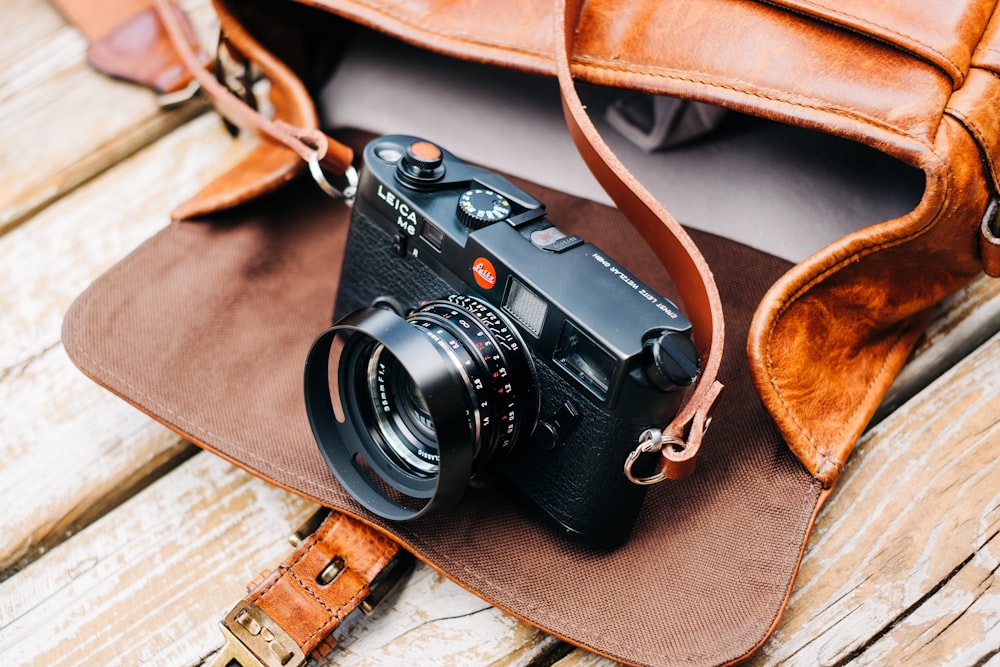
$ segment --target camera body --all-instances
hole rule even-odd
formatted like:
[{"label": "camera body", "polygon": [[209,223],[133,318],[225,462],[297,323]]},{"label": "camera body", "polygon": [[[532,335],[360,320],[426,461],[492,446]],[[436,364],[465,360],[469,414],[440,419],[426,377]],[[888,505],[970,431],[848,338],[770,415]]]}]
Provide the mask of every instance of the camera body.
[{"label": "camera body", "polygon": [[[346,471],[359,451],[385,484],[412,496],[441,496],[446,479],[410,488],[397,466],[380,461],[382,453],[407,448],[417,453],[410,475],[445,476],[445,458],[462,459],[459,472],[449,463],[448,476],[495,472],[568,534],[587,544],[608,547],[624,541],[640,508],[645,488],[627,481],[622,466],[644,430],[667,423],[677,410],[683,388],[696,380],[700,361],[690,338],[691,324],[675,305],[639,281],[599,249],[575,235],[564,235],[546,217],[543,204],[499,175],[465,163],[438,146],[415,137],[396,135],[375,138],[366,148],[335,307],[333,332],[367,341],[352,364],[338,359],[340,394],[345,420],[334,425],[335,436],[327,437],[317,427],[317,412],[309,407],[319,445],[338,478],[360,502],[387,518],[414,518],[425,510],[394,512],[392,495]],[[431,337],[425,349],[409,351],[391,341],[395,318]],[[450,381],[425,379],[419,365],[436,356],[455,370]],[[455,411],[453,422],[474,435],[451,437],[441,412]],[[311,366],[328,365],[328,345],[319,345]],[[384,447],[369,444],[389,431],[405,433]],[[492,445],[476,440],[493,425],[500,431]],[[456,438],[471,452],[451,453]],[[356,442],[340,454],[335,440]],[[443,385],[459,385],[445,402]],[[638,473],[654,462],[639,460]],[[461,493],[447,492],[449,504]]]}]

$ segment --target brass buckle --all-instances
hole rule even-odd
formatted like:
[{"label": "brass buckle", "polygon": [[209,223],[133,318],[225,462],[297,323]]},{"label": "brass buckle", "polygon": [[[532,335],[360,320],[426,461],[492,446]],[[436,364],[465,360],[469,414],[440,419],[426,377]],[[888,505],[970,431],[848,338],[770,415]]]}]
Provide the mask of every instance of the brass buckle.
[{"label": "brass buckle", "polygon": [[225,643],[222,649],[211,663],[212,667],[229,667],[234,661],[242,667],[300,667],[306,663],[306,657],[293,639],[260,608],[244,599],[235,605],[220,624]]},{"label": "brass buckle", "polygon": [[365,616],[372,616],[390,594],[399,584],[404,579],[408,576],[413,569],[415,562],[414,556],[400,547],[395,557],[382,569],[369,586],[369,595],[361,601],[358,607]]}]

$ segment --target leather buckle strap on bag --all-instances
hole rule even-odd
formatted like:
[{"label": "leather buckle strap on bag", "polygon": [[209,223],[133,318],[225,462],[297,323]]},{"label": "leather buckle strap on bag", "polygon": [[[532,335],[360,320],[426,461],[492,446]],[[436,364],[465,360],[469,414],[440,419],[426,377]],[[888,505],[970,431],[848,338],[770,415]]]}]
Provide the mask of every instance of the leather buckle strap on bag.
[{"label": "leather buckle strap on bag", "polygon": [[[266,138],[286,146],[300,156],[308,165],[310,173],[322,190],[332,197],[349,199],[354,195],[357,184],[357,173],[352,164],[353,152],[350,148],[332,139],[317,129],[301,128],[280,120],[269,120],[237,96],[205,69],[204,65],[185,34],[183,23],[179,20],[172,4],[166,0],[153,0],[154,9],[178,55],[222,116],[239,127],[251,129]],[[326,178],[324,170],[344,176],[349,184],[342,190],[336,189]]]},{"label": "leather buckle strap on bag", "polygon": [[232,608],[220,625],[226,644],[211,663],[212,667],[230,667],[235,663],[243,667],[301,667],[311,654],[323,656],[336,645],[331,635],[349,613],[358,608],[367,615],[371,615],[387,595],[412,569],[413,557],[384,535],[341,513],[320,510],[292,536],[298,547],[277,569],[252,584],[247,595]]}]

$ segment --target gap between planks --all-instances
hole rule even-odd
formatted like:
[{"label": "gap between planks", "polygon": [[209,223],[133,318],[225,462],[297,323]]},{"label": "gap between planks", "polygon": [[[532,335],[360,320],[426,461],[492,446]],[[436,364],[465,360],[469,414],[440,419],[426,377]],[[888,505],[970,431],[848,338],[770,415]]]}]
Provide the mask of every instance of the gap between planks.
[{"label": "gap between planks", "polygon": [[[231,140],[215,117],[205,115],[183,126],[71,194],[59,199],[24,225],[0,237],[0,311],[6,314],[0,323],[0,498],[6,512],[0,527],[0,570],[65,538],[67,532],[96,517],[189,454],[189,445],[84,377],[68,360],[59,340],[63,315],[74,298],[105,270],[168,222],[168,211],[246,153],[255,142]],[[37,480],[46,479],[51,483],[38,490]]]},{"label": "gap between planks", "polygon": [[[74,537],[71,543],[60,545],[0,587],[0,663],[25,664],[33,660],[52,667],[81,664],[130,665],[145,662],[160,665],[200,664],[222,645],[216,621],[245,593],[243,587],[263,564],[275,565],[292,550],[285,539],[290,529],[311,513],[314,505],[251,476],[216,457],[202,452]],[[549,654],[559,642],[492,607],[421,564],[408,580],[372,618],[357,617],[339,634],[340,645],[323,665],[474,664],[532,665],[538,656]]]}]

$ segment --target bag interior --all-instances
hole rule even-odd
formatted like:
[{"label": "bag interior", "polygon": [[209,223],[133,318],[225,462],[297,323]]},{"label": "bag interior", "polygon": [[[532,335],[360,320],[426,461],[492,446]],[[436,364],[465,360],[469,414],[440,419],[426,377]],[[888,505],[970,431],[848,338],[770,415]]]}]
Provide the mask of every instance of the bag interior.
[{"label": "bag interior", "polygon": [[[728,111],[713,131],[680,145],[647,153],[609,125],[604,111],[617,101],[636,97],[636,93],[578,83],[579,90],[605,140],[623,162],[683,225],[714,233],[796,263],[847,233],[909,213],[920,202],[925,183],[923,172],[867,146],[830,135]],[[438,143],[465,159],[565,192],[610,205],[610,200],[588,171],[565,128],[557,84],[554,79],[438,55],[372,31],[358,29],[317,97],[323,125],[332,128],[357,128],[380,134],[409,133]]]}]

